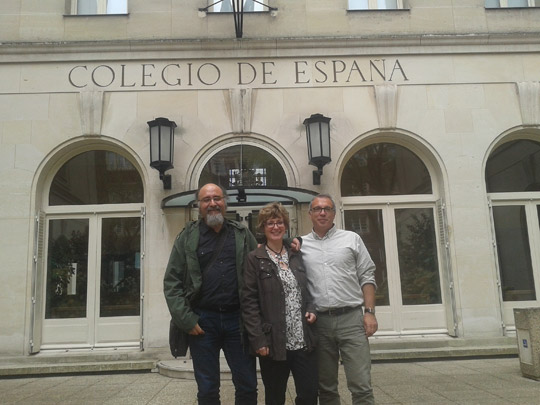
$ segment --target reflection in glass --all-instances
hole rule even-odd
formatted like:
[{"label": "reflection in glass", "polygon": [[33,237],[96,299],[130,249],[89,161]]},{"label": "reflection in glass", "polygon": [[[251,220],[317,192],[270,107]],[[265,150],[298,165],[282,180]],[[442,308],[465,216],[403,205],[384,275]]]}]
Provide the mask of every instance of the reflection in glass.
[{"label": "reflection in glass", "polygon": [[46,298],[45,319],[68,318],[86,318],[87,296],[87,271],[88,249],[88,219],[53,219],[49,221],[47,265]]},{"label": "reflection in glass", "polygon": [[140,312],[140,220],[137,216],[132,218],[103,218],[102,223],[101,266],[100,313],[100,317],[123,316],[137,316]]},{"label": "reflection in glass", "polygon": [[143,202],[143,187],[140,175],[133,165],[124,157],[111,151],[99,150],[94,150],[79,154],[68,161],[57,172],[51,185],[49,197],[49,206],[63,205],[110,204]]},{"label": "reflection in glass", "polygon": [[199,180],[199,187],[208,183],[215,183],[225,188],[243,186],[254,186],[287,187],[287,182],[285,173],[279,162],[269,153],[258,147],[247,145],[237,145],[225,149],[214,155],[204,167]]},{"label": "reflection in glass", "polygon": [[413,153],[400,145],[388,143],[377,143],[361,149],[350,158],[344,169],[341,181],[342,196],[396,195],[407,194],[432,194],[432,187],[430,175],[424,163]]},{"label": "reflection in glass", "polygon": [[487,161],[486,168],[486,181],[488,192],[517,192],[540,191],[540,143],[528,140],[518,140],[503,144],[494,150]]},{"label": "reflection in glass", "polygon": [[526,215],[524,206],[497,206],[493,207],[493,213],[499,263],[503,301],[523,301],[536,299],[527,224]]},{"label": "reflection in glass", "polygon": [[395,214],[401,284],[402,298],[403,305],[438,304],[442,302],[440,284],[433,210],[429,208],[408,208],[406,209],[396,209]]},{"label": "reflection in glass", "polygon": [[371,210],[349,210],[345,211],[345,229],[355,232],[360,235],[370,255],[376,266],[376,270],[375,274],[377,286],[376,295],[376,302],[377,306],[384,305],[389,305],[388,283],[384,237],[382,210],[369,209]]}]

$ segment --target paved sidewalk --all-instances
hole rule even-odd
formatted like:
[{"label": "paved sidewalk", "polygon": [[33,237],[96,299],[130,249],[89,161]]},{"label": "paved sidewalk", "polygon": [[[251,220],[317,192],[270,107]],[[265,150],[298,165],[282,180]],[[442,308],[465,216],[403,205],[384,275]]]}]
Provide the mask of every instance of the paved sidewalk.
[{"label": "paved sidewalk", "polygon": [[[373,363],[373,382],[377,404],[522,404],[540,404],[540,382],[521,377],[518,357],[506,358],[488,358],[469,360],[426,361],[383,363]],[[9,378],[0,379],[0,404],[116,404],[189,405],[196,404],[196,385],[194,381],[170,378],[154,373],[133,373],[127,374],[53,376],[45,377]],[[234,405],[234,390],[231,381],[222,381],[222,405]],[[340,385],[342,393],[342,404],[351,404],[341,369]],[[294,386],[290,381],[287,405],[294,405]],[[263,403],[263,386],[260,382],[259,403]]]}]

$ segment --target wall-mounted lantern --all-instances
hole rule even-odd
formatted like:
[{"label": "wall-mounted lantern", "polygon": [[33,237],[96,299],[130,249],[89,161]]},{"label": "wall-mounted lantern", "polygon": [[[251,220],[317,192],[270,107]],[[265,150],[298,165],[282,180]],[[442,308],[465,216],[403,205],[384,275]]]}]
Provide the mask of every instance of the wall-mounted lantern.
[{"label": "wall-mounted lantern", "polygon": [[320,178],[323,173],[323,166],[331,162],[330,143],[330,123],[331,118],[326,117],[321,114],[312,114],[309,118],[305,119],[303,123],[306,129],[309,164],[317,167],[317,170],[313,171],[313,185],[320,185]]},{"label": "wall-mounted lantern", "polygon": [[148,122],[150,141],[150,166],[158,170],[160,174],[160,178],[163,182],[164,189],[168,190],[171,189],[171,175],[165,175],[165,172],[173,167],[174,145],[174,130],[177,126],[175,122],[171,121],[166,118],[160,117]]}]

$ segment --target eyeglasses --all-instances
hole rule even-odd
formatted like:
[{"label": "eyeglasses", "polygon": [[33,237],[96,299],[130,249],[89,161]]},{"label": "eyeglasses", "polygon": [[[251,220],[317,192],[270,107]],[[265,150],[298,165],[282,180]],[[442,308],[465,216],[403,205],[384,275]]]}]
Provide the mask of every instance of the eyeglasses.
[{"label": "eyeglasses", "polygon": [[266,222],[265,226],[270,229],[274,228],[275,227],[279,227],[277,228],[284,226],[284,222],[282,221],[278,221],[276,222]]},{"label": "eyeglasses", "polygon": [[333,207],[315,207],[311,208],[311,211],[317,214],[319,214],[323,211],[326,213],[330,213],[335,211]]},{"label": "eyeglasses", "polygon": [[208,197],[202,198],[202,199],[198,201],[206,204],[210,203],[212,201],[219,203],[220,202],[225,198],[221,196],[215,196],[213,197]]}]

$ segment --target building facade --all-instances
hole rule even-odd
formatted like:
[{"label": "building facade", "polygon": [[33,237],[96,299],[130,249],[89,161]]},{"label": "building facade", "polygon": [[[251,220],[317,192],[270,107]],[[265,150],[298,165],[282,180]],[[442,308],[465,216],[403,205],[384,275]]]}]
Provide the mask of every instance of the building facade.
[{"label": "building facade", "polygon": [[[334,195],[338,206],[337,226],[360,233],[377,265],[377,312],[380,328],[375,339],[410,337],[493,341],[515,335],[513,308],[539,306],[540,282],[540,2],[532,0],[334,0],[194,1],[178,0],[7,0],[0,3],[0,275],[4,292],[0,297],[0,354],[14,356],[59,349],[158,348],[167,346],[169,314],[163,297],[162,280],[172,243],[186,221],[198,217],[193,191],[210,180],[230,189],[229,215],[253,227],[260,205],[277,199],[285,204],[292,218],[290,234],[305,234],[311,229],[307,213],[309,198],[318,192]],[[167,138],[150,142],[149,124],[160,117],[175,124],[173,162],[163,182],[149,155]],[[329,122],[330,140],[325,148],[331,160],[320,171],[309,164],[305,122],[319,113]]]}]

